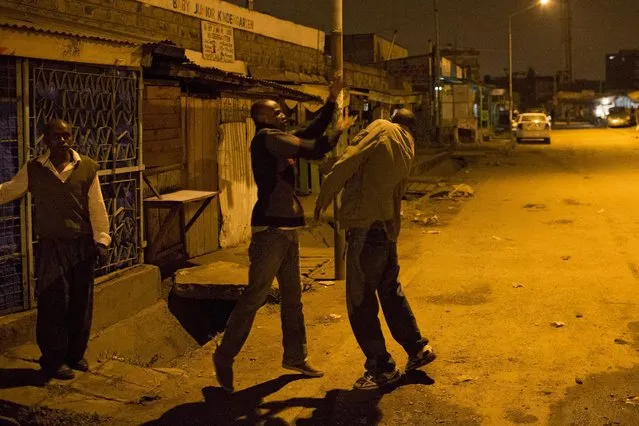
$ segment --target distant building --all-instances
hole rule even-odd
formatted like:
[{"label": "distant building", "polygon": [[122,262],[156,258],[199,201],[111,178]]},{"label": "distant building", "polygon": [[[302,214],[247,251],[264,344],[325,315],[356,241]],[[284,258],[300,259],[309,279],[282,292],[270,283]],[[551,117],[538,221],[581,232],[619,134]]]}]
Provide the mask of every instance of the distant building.
[{"label": "distant building", "polygon": [[[542,107],[549,108],[553,100],[553,96],[556,88],[555,83],[555,78],[552,76],[545,76],[537,75],[532,71],[527,73],[515,73],[513,77],[513,87],[514,97],[516,101],[515,107],[523,110]],[[508,77],[500,77],[494,78],[488,77],[484,82],[507,90],[509,86],[509,82]]]},{"label": "distant building", "polygon": [[[368,65],[392,59],[404,58],[408,56],[408,49],[400,45],[377,34],[352,34],[343,36],[344,56],[345,61],[363,65]],[[326,42],[328,52],[330,44],[330,35]]]},{"label": "distant building", "polygon": [[606,90],[622,90],[639,89],[639,49],[623,50],[616,53],[607,54],[606,59]]},{"label": "distant building", "polygon": [[480,62],[480,52],[475,49],[441,49],[440,54],[441,57],[450,59],[454,63],[466,70],[467,79],[468,78],[475,81],[481,81]]}]

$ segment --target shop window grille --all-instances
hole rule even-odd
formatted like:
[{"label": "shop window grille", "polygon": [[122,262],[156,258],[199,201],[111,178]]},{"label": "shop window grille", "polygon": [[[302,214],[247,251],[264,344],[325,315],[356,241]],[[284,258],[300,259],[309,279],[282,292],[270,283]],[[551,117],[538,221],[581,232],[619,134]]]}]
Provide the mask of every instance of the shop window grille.
[{"label": "shop window grille", "polygon": [[[20,201],[16,201],[0,206],[0,315],[24,309],[22,243],[21,232]],[[6,57],[0,57],[0,184],[9,180],[19,171],[19,153],[17,103],[17,86],[16,63],[14,59]]]}]

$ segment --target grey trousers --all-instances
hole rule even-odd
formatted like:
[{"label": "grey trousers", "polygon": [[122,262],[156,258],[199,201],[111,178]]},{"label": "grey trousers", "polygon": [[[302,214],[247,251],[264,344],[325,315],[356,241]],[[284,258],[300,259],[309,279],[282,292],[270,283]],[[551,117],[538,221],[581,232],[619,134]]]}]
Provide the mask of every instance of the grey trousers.
[{"label": "grey trousers", "polygon": [[429,341],[421,335],[414,315],[400,283],[397,244],[388,238],[385,231],[379,228],[364,229],[352,228],[347,231],[347,256],[346,287],[347,305],[351,326],[357,341],[366,356],[365,369],[374,374],[393,371],[397,366],[387,350],[378,315],[380,303],[385,318],[394,339],[402,346],[409,356],[416,355]]},{"label": "grey trousers", "polygon": [[283,361],[288,364],[298,364],[304,362],[307,357],[306,335],[302,305],[302,289],[300,273],[298,235],[296,230],[282,230],[275,228],[268,228],[267,230],[255,233],[252,237],[249,249],[249,257],[250,261],[248,287],[241,296],[228,321],[222,341],[215,354],[231,360],[237,356],[249,336],[256,313],[266,300],[274,278],[277,277],[281,295],[281,316],[284,352]]}]

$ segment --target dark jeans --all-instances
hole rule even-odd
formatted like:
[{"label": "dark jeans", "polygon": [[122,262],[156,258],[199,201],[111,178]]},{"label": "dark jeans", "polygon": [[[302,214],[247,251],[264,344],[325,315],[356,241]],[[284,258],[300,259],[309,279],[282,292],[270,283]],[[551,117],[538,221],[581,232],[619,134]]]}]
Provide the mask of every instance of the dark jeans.
[{"label": "dark jeans", "polygon": [[384,230],[376,228],[366,229],[351,229],[347,232],[347,262],[346,281],[347,305],[351,326],[357,341],[366,356],[365,368],[371,373],[388,372],[392,371],[397,367],[387,350],[378,315],[379,308],[378,297],[387,323],[393,337],[405,350],[409,356],[417,354],[428,342],[421,334],[412,311],[398,280],[399,272],[397,246],[394,241],[389,240]]},{"label": "dark jeans", "polygon": [[69,240],[42,240],[38,243],[39,259],[40,264],[38,270],[36,340],[41,352],[40,363],[43,369],[54,370],[64,363],[75,363],[83,359],[88,344],[92,320],[93,304],[94,271],[97,252],[92,238],[88,236]]},{"label": "dark jeans", "polygon": [[280,230],[275,227],[253,234],[249,249],[250,266],[248,287],[241,296],[228,321],[222,342],[217,350],[217,354],[231,360],[238,354],[248,337],[257,311],[265,302],[274,278],[277,277],[281,296],[281,316],[284,352],[283,361],[289,364],[298,364],[304,362],[307,356],[306,335],[301,301],[302,293],[299,259],[299,243],[297,230]]}]

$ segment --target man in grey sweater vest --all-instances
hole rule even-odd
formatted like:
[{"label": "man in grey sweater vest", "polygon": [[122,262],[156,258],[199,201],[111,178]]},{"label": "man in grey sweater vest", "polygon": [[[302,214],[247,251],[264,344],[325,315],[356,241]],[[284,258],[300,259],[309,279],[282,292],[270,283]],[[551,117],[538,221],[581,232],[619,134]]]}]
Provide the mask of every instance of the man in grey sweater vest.
[{"label": "man in grey sweater vest", "polygon": [[92,318],[94,274],[95,262],[98,254],[104,256],[111,241],[109,234],[109,222],[97,174],[99,167],[95,161],[72,150],[72,127],[63,120],[54,120],[47,124],[44,141],[50,151],[28,162],[11,181],[0,185],[0,204],[8,203],[31,192],[35,206],[34,228],[38,239],[37,247],[39,264],[36,273],[36,295],[38,302],[36,333],[37,342],[42,354],[40,364],[47,377],[68,380],[74,377],[73,370],[88,371],[89,367],[84,355],[88,344]]}]

